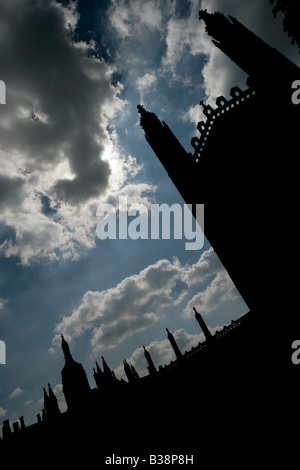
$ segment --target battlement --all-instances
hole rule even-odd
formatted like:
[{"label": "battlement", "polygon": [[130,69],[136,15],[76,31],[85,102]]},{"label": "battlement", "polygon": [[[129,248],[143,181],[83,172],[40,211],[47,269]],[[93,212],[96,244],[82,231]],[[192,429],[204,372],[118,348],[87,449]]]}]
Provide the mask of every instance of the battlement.
[{"label": "battlement", "polygon": [[[210,343],[206,340],[197,344],[197,346],[193,346],[189,351],[185,351],[182,357],[187,360],[191,359],[196,357],[211,346],[217,346],[220,341],[222,342],[225,338],[227,338],[245,324],[249,315],[245,314],[235,320],[232,320],[230,324],[224,325],[222,329],[217,331],[212,337],[214,341]],[[168,372],[174,369],[178,364],[178,360],[173,360],[175,361],[170,361],[170,363],[164,366],[159,366],[159,372],[161,373]]]},{"label": "battlement", "polygon": [[240,108],[256,96],[256,90],[249,88],[243,91],[237,86],[236,86],[231,89],[230,93],[231,99],[227,99],[223,96],[219,96],[216,100],[217,107],[213,109],[210,105],[206,105],[202,100],[200,104],[203,108],[203,113],[207,118],[207,120],[198,122],[197,128],[200,133],[200,137],[193,137],[191,140],[191,144],[194,149],[193,157],[197,163],[205,150],[206,145],[214,126],[217,121],[238,107]]}]

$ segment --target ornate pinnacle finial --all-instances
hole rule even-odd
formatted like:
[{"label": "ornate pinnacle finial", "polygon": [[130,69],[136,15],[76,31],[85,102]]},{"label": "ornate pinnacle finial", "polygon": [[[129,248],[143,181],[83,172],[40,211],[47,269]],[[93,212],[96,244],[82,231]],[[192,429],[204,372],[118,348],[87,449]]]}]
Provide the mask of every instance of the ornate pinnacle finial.
[{"label": "ornate pinnacle finial", "polygon": [[147,113],[147,112],[144,107],[144,106],[139,104],[138,106],[137,104],[137,107],[138,111],[141,116],[141,117],[146,115]]},{"label": "ornate pinnacle finial", "polygon": [[207,12],[207,9],[202,9],[204,10],[199,10],[199,18],[200,20],[204,20],[206,22],[209,18],[212,15]]},{"label": "ornate pinnacle finial", "polygon": [[206,9],[199,11],[199,19],[205,21],[205,31],[211,36],[218,40],[218,41],[226,35],[228,34],[229,29],[232,24],[224,15],[218,11],[213,13],[208,13]]}]

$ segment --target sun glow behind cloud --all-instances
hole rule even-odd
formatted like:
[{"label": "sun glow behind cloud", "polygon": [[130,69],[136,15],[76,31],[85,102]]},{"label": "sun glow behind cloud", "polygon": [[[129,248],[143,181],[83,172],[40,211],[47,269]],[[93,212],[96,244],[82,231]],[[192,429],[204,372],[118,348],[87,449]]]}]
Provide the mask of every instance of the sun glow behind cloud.
[{"label": "sun glow behind cloud", "polygon": [[[80,253],[94,246],[96,220],[93,211],[102,200],[125,184],[128,178],[136,175],[141,167],[133,156],[124,154],[118,150],[117,136],[110,123],[123,114],[126,100],[119,98],[123,87],[119,82],[112,86],[111,79],[116,67],[105,63],[93,53],[93,43],[75,42],[68,33],[70,26],[73,32],[79,19],[74,4],[66,8],[51,1],[46,6],[32,0],[33,15],[25,8],[17,12],[23,28],[14,28],[13,2],[3,10],[3,18],[12,25],[10,41],[2,34],[1,60],[6,69],[5,80],[8,84],[8,103],[1,111],[0,135],[2,143],[1,157],[2,201],[8,201],[0,216],[0,223],[13,229],[16,236],[2,241],[1,252],[6,257],[16,256],[24,266],[41,260],[76,259]],[[42,205],[37,194],[47,198],[52,212],[42,213]],[[15,57],[13,70],[7,63],[10,56]],[[22,66],[23,62],[32,64],[24,72]],[[47,64],[47,76],[43,75]],[[17,47],[22,40],[23,48]],[[43,30],[50,33],[44,37]],[[22,80],[17,80],[17,76],[22,76]]]}]

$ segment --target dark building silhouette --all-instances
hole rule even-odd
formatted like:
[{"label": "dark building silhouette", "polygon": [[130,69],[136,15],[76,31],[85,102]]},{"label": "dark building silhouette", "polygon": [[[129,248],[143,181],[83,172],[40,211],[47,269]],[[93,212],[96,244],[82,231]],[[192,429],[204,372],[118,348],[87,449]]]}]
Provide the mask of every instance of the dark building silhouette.
[{"label": "dark building silhouette", "polygon": [[[284,253],[289,246],[294,256],[298,256],[298,240],[294,229],[297,217],[297,166],[299,107],[292,103],[292,83],[300,77],[300,68],[263,41],[232,17],[227,18],[218,12],[212,14],[200,10],[199,16],[214,44],[242,69],[248,76],[245,90],[233,85],[227,96],[218,96],[215,106],[201,102],[206,120],[199,122],[197,128],[200,134],[190,141],[194,151],[187,153],[164,121],[160,122],[156,115],[139,106],[140,120],[146,138],[186,203],[205,204],[205,234],[250,309],[244,338],[249,347],[240,352],[243,357],[238,367],[236,355],[229,360],[216,344],[213,349],[221,354],[209,364],[220,374],[218,382],[205,367],[206,359],[201,366],[206,371],[205,384],[216,398],[212,383],[218,390],[223,378],[226,385],[222,391],[231,403],[226,391],[243,390],[248,401],[242,405],[245,420],[241,424],[236,412],[226,418],[244,431],[248,441],[252,441],[246,429],[253,421],[263,423],[258,433],[262,443],[264,431],[269,437],[270,442],[279,442],[283,429],[288,429],[287,416],[294,416],[299,386],[299,372],[291,361],[291,344],[299,336],[300,326],[294,306],[298,304],[296,279],[286,274],[291,270],[290,257]],[[218,368],[221,362],[224,368]]]},{"label": "dark building silhouette", "polygon": [[[199,136],[192,138],[193,153],[185,151],[165,122],[161,122],[156,115],[139,105],[140,121],[146,138],[186,203],[201,203],[205,205],[205,234],[250,309],[255,322],[261,324],[255,336],[260,335],[261,348],[259,356],[268,356],[265,335],[280,337],[281,341],[273,352],[275,368],[290,369],[290,348],[297,326],[297,318],[293,313],[297,287],[295,281],[284,274],[290,271],[288,258],[276,254],[285,246],[297,247],[294,228],[297,194],[296,168],[297,162],[299,107],[292,104],[292,82],[300,76],[299,68],[278,51],[267,44],[232,17],[227,18],[219,12],[211,14],[206,11],[200,11],[200,19],[205,22],[207,32],[213,39],[213,43],[248,74],[247,87],[244,91],[233,85],[228,97],[221,96],[217,98],[215,107],[201,102],[206,120],[198,123]],[[283,313],[286,320],[281,322]]]},{"label": "dark building silhouette", "polygon": [[[86,465],[89,455],[103,463],[99,456],[115,452],[130,455],[156,453],[197,453],[198,463],[206,457],[213,456],[213,463],[238,462],[241,466],[240,452],[246,462],[269,464],[274,449],[277,458],[282,446],[279,441],[283,429],[289,429],[289,417],[295,413],[299,381],[290,359],[291,344],[295,337],[297,323],[294,313],[296,302],[297,285],[290,274],[288,247],[298,246],[292,237],[298,184],[296,177],[299,112],[291,100],[291,82],[300,78],[299,68],[256,36],[232,17],[200,11],[200,17],[215,45],[248,74],[247,88],[242,90],[235,86],[224,96],[217,98],[215,107],[201,102],[206,120],[197,124],[200,135],[191,139],[192,152],[186,152],[165,122],[161,122],[156,115],[139,105],[140,120],[147,140],[187,204],[205,203],[205,234],[249,307],[249,312],[212,335],[201,313],[195,310],[195,317],[205,336],[205,341],[185,352],[181,351],[171,333],[167,330],[176,358],[167,365],[156,368],[148,351],[143,348],[149,374],[143,377],[124,359],[124,368],[128,381],[118,379],[102,357],[103,369],[96,363],[94,370],[95,388],[90,387],[82,365],[73,360],[67,342],[62,338],[65,365],[62,371],[63,390],[68,408],[65,413],[58,413],[52,394],[45,391],[45,408],[37,423],[28,427],[24,424],[4,422],[2,449],[12,452],[15,447],[25,446],[27,452],[33,452],[37,445],[49,456],[49,445],[57,449],[62,441],[65,458],[77,462],[80,448]],[[56,418],[47,420],[47,414]]]},{"label": "dark building silhouette", "polygon": [[[168,435],[164,436],[164,429],[160,427],[154,433],[151,445],[155,448],[162,438],[168,449],[170,442],[175,445],[182,444],[179,429],[182,420],[189,419],[185,414],[179,419],[175,412],[181,405],[177,400],[198,385],[200,375],[211,383],[209,389],[201,395],[211,394],[215,384],[214,377],[219,377],[226,361],[235,368],[239,359],[236,349],[242,354],[247,346],[245,332],[249,314],[245,314],[216,332],[213,337],[202,318],[199,324],[206,337],[205,341],[188,351],[182,352],[168,329],[167,336],[177,357],[168,364],[161,366],[157,370],[149,353],[143,345],[144,354],[148,367],[149,375],[140,377],[133,365],[124,360],[124,368],[128,381],[118,379],[102,356],[103,371],[97,362],[93,372],[96,388],[91,388],[88,384],[83,366],[73,359],[67,342],[62,335],[61,345],[66,363],[62,369],[63,391],[68,408],[66,412],[61,413],[54,392],[48,383],[48,392],[44,386],[44,407],[41,414],[37,414],[37,423],[26,427],[23,416],[11,425],[7,419],[3,424],[2,431],[4,440],[1,444],[8,450],[22,446],[27,449],[33,449],[37,445],[46,450],[50,444],[54,449],[63,442],[67,460],[74,457],[77,462],[76,446],[86,449],[98,443],[100,439],[106,453],[112,451],[115,441],[122,452],[137,449],[143,452],[149,447],[149,437],[145,428],[150,427],[153,433],[153,424],[163,415],[166,402],[172,412],[168,417]],[[194,412],[194,406],[191,402],[185,404],[185,411]],[[130,437],[127,438],[128,424],[134,422],[134,427],[130,429]],[[214,339],[214,349],[210,345],[210,338]],[[159,400],[154,399],[158,393]]]}]

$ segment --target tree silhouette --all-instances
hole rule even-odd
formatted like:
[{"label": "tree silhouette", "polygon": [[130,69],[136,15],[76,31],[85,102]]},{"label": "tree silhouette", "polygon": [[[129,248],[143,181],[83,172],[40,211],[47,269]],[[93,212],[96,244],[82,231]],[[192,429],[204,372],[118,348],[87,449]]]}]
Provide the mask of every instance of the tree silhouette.
[{"label": "tree silhouette", "polygon": [[283,25],[283,30],[287,33],[288,37],[291,37],[292,44],[297,44],[300,52],[300,30],[299,26],[300,22],[300,4],[299,0],[269,0],[272,5],[274,5],[273,10],[273,15],[275,18],[280,11],[284,14],[282,23]]}]

